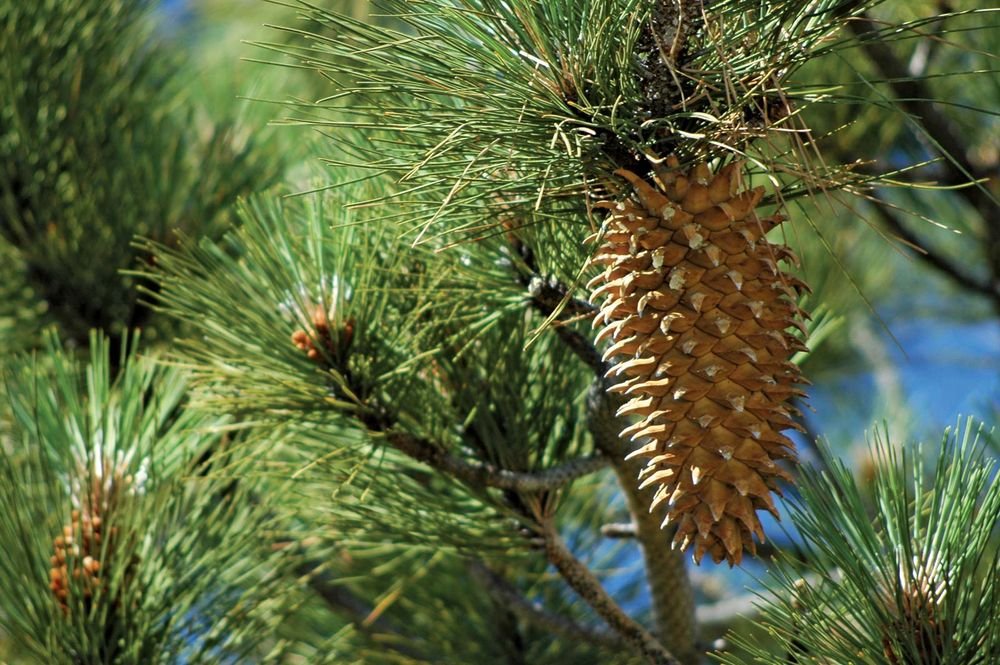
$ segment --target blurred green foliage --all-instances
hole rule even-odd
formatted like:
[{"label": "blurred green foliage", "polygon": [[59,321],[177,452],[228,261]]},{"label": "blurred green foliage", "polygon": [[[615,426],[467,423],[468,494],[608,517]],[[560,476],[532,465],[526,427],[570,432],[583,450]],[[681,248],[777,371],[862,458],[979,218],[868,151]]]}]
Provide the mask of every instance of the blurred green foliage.
[{"label": "blurred green foliage", "polygon": [[192,76],[184,71],[182,54],[154,30],[149,1],[84,2],[3,0],[0,9],[0,241],[19,257],[25,280],[46,303],[48,317],[58,323],[66,338],[85,343],[90,328],[104,329],[117,336],[127,328],[147,324],[148,310],[137,304],[133,280],[119,273],[136,265],[137,253],[130,244],[137,235],[172,243],[176,231],[213,237],[229,224],[228,207],[239,195],[265,188],[281,174],[282,154],[258,149],[256,133],[241,122],[236,102],[206,107],[187,86]]},{"label": "blurred green foliage", "polygon": [[268,526],[268,513],[246,485],[214,482],[204,476],[206,454],[222,455],[227,421],[188,409],[183,372],[134,355],[138,339],[127,340],[119,358],[112,362],[109,340],[95,333],[89,343],[89,363],[78,362],[52,335],[47,338],[44,364],[26,357],[3,372],[3,385],[14,416],[0,456],[0,540],[5,554],[0,562],[0,583],[5,591],[0,611],[0,627],[19,649],[19,662],[148,664],[242,662],[262,655],[293,586],[281,575],[287,557],[258,537]]}]

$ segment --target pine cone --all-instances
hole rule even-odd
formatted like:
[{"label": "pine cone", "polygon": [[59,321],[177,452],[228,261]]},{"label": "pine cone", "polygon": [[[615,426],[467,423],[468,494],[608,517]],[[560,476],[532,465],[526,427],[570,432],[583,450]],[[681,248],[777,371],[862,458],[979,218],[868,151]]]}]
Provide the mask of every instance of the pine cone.
[{"label": "pine cone", "polygon": [[778,516],[770,492],[780,493],[778,480],[791,478],[776,462],[795,459],[793,443],[779,431],[798,427],[791,417],[798,412],[788,401],[803,394],[794,384],[805,383],[789,356],[806,346],[786,329],[796,327],[805,332],[795,298],[807,285],[778,269],[780,260],[797,260],[787,247],[770,243],[764,236],[784,220],[778,214],[761,220],[753,211],[763,196],[763,188],[740,191],[740,164],[730,164],[714,176],[705,163],[680,172],[676,158],[667,158],[668,169],[658,169],[655,185],[626,170],[617,172],[632,184],[630,196],[621,201],[596,204],[611,211],[602,231],[603,243],[590,263],[604,270],[590,282],[591,301],[601,308],[593,324],[602,328],[596,340],[612,342],[603,358],[618,358],[607,376],[628,378],[609,389],[631,398],[617,413],[641,418],[621,433],[641,445],[629,455],[647,459],[639,487],[656,486],[651,509],[666,500],[670,508],[663,526],[676,523],[674,545],[686,550],[693,544],[696,563],[708,551],[715,562],[740,563],[744,548],[755,554],[754,534],[763,541],[763,531],[755,510],[764,509]]}]

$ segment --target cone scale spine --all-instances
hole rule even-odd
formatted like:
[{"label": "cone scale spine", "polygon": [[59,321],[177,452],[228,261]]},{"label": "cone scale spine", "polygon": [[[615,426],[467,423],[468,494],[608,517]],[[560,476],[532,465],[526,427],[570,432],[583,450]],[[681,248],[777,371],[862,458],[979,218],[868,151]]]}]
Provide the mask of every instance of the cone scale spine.
[{"label": "cone scale spine", "polygon": [[591,238],[602,242],[590,263],[601,271],[587,286],[599,311],[594,321],[598,343],[609,344],[603,359],[614,359],[607,376],[616,382],[609,390],[629,398],[617,414],[637,418],[621,435],[636,444],[630,456],[646,459],[639,486],[656,488],[650,511],[666,501],[668,511],[663,525],[676,524],[674,547],[691,548],[698,563],[707,552],[715,562],[740,563],[744,549],[755,553],[754,535],[763,542],[763,529],[755,511],[763,509],[777,516],[771,493],[780,494],[779,481],[791,478],[776,462],[796,459],[792,441],[779,432],[796,427],[791,399],[804,395],[795,385],[805,382],[789,357],[806,346],[789,328],[805,331],[796,299],[807,285],[780,270],[780,262],[797,260],[787,247],[769,242],[764,235],[783,221],[781,215],[759,218],[755,210],[763,195],[763,188],[741,189],[739,163],[731,163],[715,174],[703,163],[684,171],[673,156],[657,167],[652,183],[625,169],[616,172],[630,184],[625,199],[595,204],[609,211],[601,232]]}]

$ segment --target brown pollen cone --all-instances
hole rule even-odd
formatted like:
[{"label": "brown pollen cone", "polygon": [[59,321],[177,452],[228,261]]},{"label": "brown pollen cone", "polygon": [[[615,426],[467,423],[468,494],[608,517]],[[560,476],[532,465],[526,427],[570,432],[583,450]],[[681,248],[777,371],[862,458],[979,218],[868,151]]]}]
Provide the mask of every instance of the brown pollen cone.
[{"label": "brown pollen cone", "polygon": [[601,328],[596,341],[610,343],[603,358],[615,360],[607,375],[620,381],[608,390],[631,398],[617,413],[639,418],[621,433],[638,446],[629,456],[645,458],[640,487],[656,486],[651,508],[668,501],[666,524],[676,524],[674,546],[693,547],[696,563],[707,551],[715,562],[740,563],[744,548],[755,554],[754,534],[763,541],[763,530],[755,511],[765,509],[777,516],[771,492],[780,493],[778,480],[791,478],[776,462],[795,459],[793,443],[780,431],[797,427],[790,399],[805,395],[795,385],[805,382],[789,357],[806,346],[788,328],[804,329],[796,297],[807,285],[780,270],[780,261],[797,259],[787,247],[769,242],[764,235],[783,221],[781,215],[759,218],[755,212],[764,188],[740,189],[740,164],[733,162],[714,175],[705,163],[683,172],[671,156],[650,183],[629,171],[617,171],[632,187],[623,201],[597,203],[610,212],[598,237],[604,241],[590,262],[603,271],[588,284],[592,302],[600,309],[593,326]]},{"label": "brown pollen cone", "polygon": [[69,609],[68,598],[73,584],[79,585],[80,592],[88,603],[102,583],[100,555],[103,537],[103,524],[100,515],[81,514],[79,510],[73,510],[70,524],[63,527],[63,533],[54,540],[54,553],[50,560],[50,587],[64,612],[68,613]]},{"label": "brown pollen cone", "polygon": [[314,362],[324,363],[324,351],[326,356],[332,358],[337,356],[338,351],[345,351],[350,345],[354,330],[354,320],[350,319],[338,330],[331,330],[329,318],[325,308],[321,305],[316,305],[311,312],[312,333],[300,328],[292,333],[291,340],[295,346],[306,353],[307,357]]},{"label": "brown pollen cone", "polygon": [[[54,550],[50,560],[50,589],[65,614],[69,614],[71,606],[70,595],[81,597],[87,611],[97,597],[108,592],[109,572],[114,565],[122,565],[121,561],[112,556],[121,545],[117,527],[109,525],[117,508],[129,489],[134,487],[133,477],[115,471],[110,478],[102,479],[92,472],[82,472],[91,476],[89,491],[82,491],[83,497],[76,497],[70,523],[63,526],[62,533],[53,540]],[[134,559],[126,567],[125,581],[131,579],[136,563]],[[118,599],[111,599],[112,607],[118,608]],[[105,470],[112,465],[106,461],[101,464]]]}]

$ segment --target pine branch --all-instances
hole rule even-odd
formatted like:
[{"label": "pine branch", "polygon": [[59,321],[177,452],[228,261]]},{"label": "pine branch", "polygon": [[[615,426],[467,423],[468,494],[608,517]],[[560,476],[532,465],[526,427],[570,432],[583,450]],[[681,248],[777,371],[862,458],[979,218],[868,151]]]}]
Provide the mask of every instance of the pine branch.
[{"label": "pine branch", "polygon": [[759,639],[759,633],[732,636],[738,649],[722,656],[722,662],[733,665],[776,661],[775,653],[786,653],[786,662],[852,662],[859,653],[876,655],[878,662],[906,663],[933,662],[943,665],[987,665],[1000,647],[1000,635],[992,628],[1000,617],[1000,563],[995,545],[995,527],[1000,519],[1000,485],[996,484],[997,462],[983,453],[982,428],[970,420],[945,435],[932,466],[920,446],[912,449],[888,441],[879,432],[871,449],[875,462],[871,480],[860,487],[854,473],[825,448],[826,470],[804,468],[799,478],[799,496],[787,502],[806,555],[804,564],[783,557],[773,562],[756,625],[777,642],[776,646]]},{"label": "pine branch", "polygon": [[255,188],[264,190],[277,179],[285,152],[265,150],[257,131],[252,141],[245,139],[236,108],[210,108],[200,102],[198,94],[180,93],[180,84],[195,72],[154,26],[151,14],[158,3],[147,0],[108,3],[101,0],[79,0],[75,2],[0,2],[0,119],[0,236],[25,260],[24,280],[47,305],[47,317],[60,326],[61,334],[84,346],[92,328],[111,332],[114,345],[125,341],[119,332],[158,323],[138,300],[134,281],[120,272],[135,267],[138,253],[131,243],[137,235],[169,242],[176,232],[217,237],[231,222],[229,206]]},{"label": "pine branch", "polygon": [[[382,614],[376,615],[372,606],[345,587],[334,583],[327,572],[322,569],[322,565],[313,565],[305,561],[297,567],[297,574],[306,578],[309,586],[327,605],[335,614],[346,615],[356,630],[367,635],[377,632],[395,635],[405,642],[413,641],[402,628]],[[406,644],[396,644],[384,639],[379,644],[415,661],[425,661],[426,657]]]},{"label": "pine branch", "polygon": [[547,611],[537,602],[533,602],[526,598],[508,581],[481,562],[475,561],[469,563],[470,570],[486,589],[508,608],[523,619],[547,631],[574,641],[588,643],[603,648],[615,650],[625,646],[625,642],[619,635],[581,624],[568,617],[553,614]]},{"label": "pine branch", "polygon": [[[560,313],[553,327],[557,336],[587,365],[601,377],[608,370],[607,366],[591,342],[578,332],[564,324],[565,320],[576,313],[590,313],[594,311],[591,305],[575,299],[569,299],[567,306]],[[532,276],[528,284],[528,289],[532,296],[532,303],[537,310],[546,317],[551,316],[563,301],[568,290],[567,286],[558,281],[546,280],[537,274]]]},{"label": "pine branch", "polygon": [[473,487],[491,487],[526,493],[539,492],[558,489],[578,478],[588,475],[606,467],[610,461],[603,454],[571,460],[560,465],[536,472],[521,472],[500,468],[488,463],[471,463],[448,453],[426,440],[403,433],[391,432],[386,438],[390,445],[412,458],[458,479]]},{"label": "pine branch", "polygon": [[[694,599],[681,554],[672,550],[658,526],[662,517],[644,530],[642,543],[648,578],[652,588],[660,633],[671,638],[669,644],[680,653],[686,662],[696,659],[694,644]],[[594,436],[598,447],[611,460],[623,491],[628,499],[630,508],[637,520],[648,520],[649,513],[644,508],[638,492],[635,480],[638,476],[638,464],[624,461],[625,453],[615,424],[604,436]],[[533,251],[520,240],[515,240],[514,249],[532,272],[519,274],[519,280],[533,295],[532,303],[544,316],[550,316],[567,298],[569,287],[555,280],[546,280],[537,274]],[[605,395],[607,366],[592,343],[574,330],[558,325],[554,328],[560,337],[596,374],[599,398],[603,403],[606,399]],[[592,306],[569,298],[568,305],[555,320],[557,321],[575,311],[592,311]],[[617,422],[611,412],[608,416],[611,423]]]},{"label": "pine branch", "polygon": [[620,635],[630,648],[654,665],[682,665],[680,661],[673,655],[645,628],[629,616],[604,589],[599,581],[590,570],[569,551],[558,534],[553,524],[549,521],[542,524],[542,532],[547,559],[556,569],[571,588],[606,621],[610,628]]},{"label": "pine branch", "polygon": [[649,512],[652,489],[638,489],[638,477],[643,464],[641,460],[626,460],[627,449],[619,434],[623,424],[615,415],[617,406],[600,383],[596,381],[588,398],[590,415],[589,426],[597,447],[613,460],[613,467],[631,513],[637,539],[642,552],[651,594],[658,634],[675,654],[685,662],[695,662],[697,658],[695,643],[696,637],[695,604],[693,591],[685,566],[683,554],[670,546],[672,533],[661,528],[665,515],[665,507]]},{"label": "pine branch", "polygon": [[207,451],[218,449],[230,422],[186,408],[187,377],[180,370],[157,364],[155,356],[136,357],[137,337],[123,347],[113,376],[109,338],[93,332],[86,364],[51,335],[46,335],[47,353],[18,359],[3,370],[0,382],[11,416],[2,438],[22,445],[0,448],[0,585],[4,590],[0,630],[37,662],[167,663],[183,652],[190,662],[217,662],[219,654],[251,662],[272,636],[273,618],[288,608],[287,559],[280,550],[263,548],[260,534],[274,530],[273,521],[241,487],[226,488],[198,475],[199,463]]},{"label": "pine branch", "polygon": [[[987,255],[992,275],[992,283],[987,286],[988,293],[1000,311],[1000,213],[1000,204],[982,182],[996,175],[978,167],[968,157],[965,143],[953,124],[934,101],[934,97],[924,79],[911,76],[906,64],[899,59],[885,41],[881,32],[871,25],[875,21],[866,13],[861,15],[862,20],[849,21],[850,26],[873,65],[888,82],[900,106],[924,131],[934,150],[944,158],[941,165],[947,184],[976,183],[956,190],[982,216],[987,236]],[[960,274],[953,270],[944,270],[954,279],[969,288],[961,279]],[[941,270],[948,264],[938,261],[936,267]],[[983,289],[977,287],[976,291],[982,293]]]},{"label": "pine branch", "polygon": [[[683,555],[670,547],[669,539],[660,527],[663,519],[662,510],[652,514],[645,508],[650,504],[648,492],[636,489],[641,462],[624,460],[627,453],[619,434],[621,428],[612,410],[608,410],[607,383],[605,377],[607,366],[592,343],[575,331],[559,326],[560,337],[597,375],[593,398],[592,414],[600,413],[590,425],[597,447],[610,459],[636,525],[652,595],[658,631],[670,647],[686,661],[693,661],[696,657],[695,642],[694,595],[684,566]],[[546,316],[550,315],[565,298],[569,287],[533,276],[528,283],[533,293],[535,306]],[[514,248],[532,271],[535,267],[533,251],[522,242],[516,240]]]},{"label": "pine branch", "polygon": [[993,284],[983,283],[966,273],[963,269],[952,263],[932,249],[927,248],[927,243],[907,228],[891,208],[877,196],[873,196],[875,211],[884,225],[908,245],[915,249],[917,258],[936,271],[965,289],[992,299],[1000,309],[1000,282]]}]

